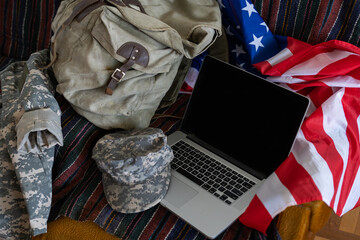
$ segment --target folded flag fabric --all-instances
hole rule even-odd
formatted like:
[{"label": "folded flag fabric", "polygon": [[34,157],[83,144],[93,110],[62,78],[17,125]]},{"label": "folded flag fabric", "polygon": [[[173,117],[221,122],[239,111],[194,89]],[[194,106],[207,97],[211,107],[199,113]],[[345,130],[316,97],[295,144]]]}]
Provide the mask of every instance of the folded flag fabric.
[{"label": "folded flag fabric", "polygon": [[308,44],[290,37],[279,36],[272,34],[267,25],[257,12],[250,0],[218,0],[223,16],[223,22],[229,42],[231,63],[255,73],[263,75],[270,81],[284,86],[308,97],[311,102],[306,118],[297,136],[291,154],[275,172],[266,179],[246,210],[239,218],[242,223],[265,233],[268,226],[274,217],[289,206],[317,200],[322,200],[332,208],[339,216],[360,205],[360,146],[359,141],[360,109],[360,49],[346,42],[334,40],[315,45]]}]

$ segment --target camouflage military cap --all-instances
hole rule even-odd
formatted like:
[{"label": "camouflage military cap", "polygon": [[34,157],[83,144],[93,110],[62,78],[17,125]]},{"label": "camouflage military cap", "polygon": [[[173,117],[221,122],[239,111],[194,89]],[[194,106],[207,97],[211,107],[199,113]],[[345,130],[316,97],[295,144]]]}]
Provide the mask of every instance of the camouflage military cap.
[{"label": "camouflage military cap", "polygon": [[115,210],[124,213],[136,213],[150,208],[159,203],[166,193],[170,182],[170,163],[173,158],[173,153],[170,146],[167,143],[167,138],[161,129],[153,128],[145,128],[136,130],[124,131],[108,134],[106,135],[97,142],[93,150],[93,156],[102,174],[103,184],[105,195],[111,207]]}]

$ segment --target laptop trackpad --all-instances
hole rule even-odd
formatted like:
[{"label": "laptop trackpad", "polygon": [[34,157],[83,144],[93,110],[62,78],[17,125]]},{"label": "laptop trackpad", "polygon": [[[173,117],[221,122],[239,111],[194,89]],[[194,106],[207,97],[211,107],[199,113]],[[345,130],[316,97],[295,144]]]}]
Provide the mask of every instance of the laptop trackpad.
[{"label": "laptop trackpad", "polygon": [[[198,192],[194,189],[173,176],[171,179],[170,186],[168,192],[165,197],[168,202],[169,202],[176,207],[180,208],[182,206],[198,194]],[[178,194],[179,192],[183,194]]]}]

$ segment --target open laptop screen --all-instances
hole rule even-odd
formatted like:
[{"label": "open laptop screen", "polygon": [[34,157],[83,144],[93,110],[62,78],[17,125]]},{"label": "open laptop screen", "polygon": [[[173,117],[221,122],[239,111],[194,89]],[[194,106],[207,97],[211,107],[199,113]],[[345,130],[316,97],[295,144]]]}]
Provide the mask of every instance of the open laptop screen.
[{"label": "open laptop screen", "polygon": [[275,170],[289,154],[299,128],[302,122],[309,103],[308,99],[304,97],[233,66],[211,57],[206,57],[204,61],[182,123],[181,130],[187,133],[192,140],[204,145],[209,149],[225,157],[230,157],[231,162],[261,179],[265,178]]}]

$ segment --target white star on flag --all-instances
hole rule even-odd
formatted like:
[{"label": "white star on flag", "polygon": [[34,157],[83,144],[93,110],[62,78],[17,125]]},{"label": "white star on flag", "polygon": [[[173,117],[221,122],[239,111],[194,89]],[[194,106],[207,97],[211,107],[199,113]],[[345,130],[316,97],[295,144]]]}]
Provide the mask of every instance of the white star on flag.
[{"label": "white star on flag", "polygon": [[222,2],[222,0],[217,0],[218,4],[219,4],[220,8],[225,8],[225,6]]},{"label": "white star on flag", "polygon": [[261,41],[263,37],[264,36],[262,36],[258,38],[253,34],[253,41],[248,44],[253,45],[255,46],[255,50],[257,51],[259,47],[264,47],[264,46],[261,42]]},{"label": "white star on flag", "polygon": [[228,36],[232,36],[235,34],[232,33],[230,29],[230,25],[226,28],[226,32]]},{"label": "white star on flag", "polygon": [[236,53],[236,57],[237,57],[241,54],[246,54],[246,52],[244,51],[242,46],[238,46],[236,43],[235,49],[234,49],[231,51]]},{"label": "white star on flag", "polygon": [[236,64],[237,67],[244,68],[245,63],[240,63],[242,64]]},{"label": "white star on flag", "polygon": [[249,17],[251,17],[251,15],[253,12],[256,13],[258,12],[254,9],[254,5],[249,3],[250,2],[246,1],[246,7],[242,8],[243,11],[248,11]]},{"label": "white star on flag", "polygon": [[267,32],[269,31],[269,29],[266,23],[264,22],[263,21],[260,25],[265,27]]}]

